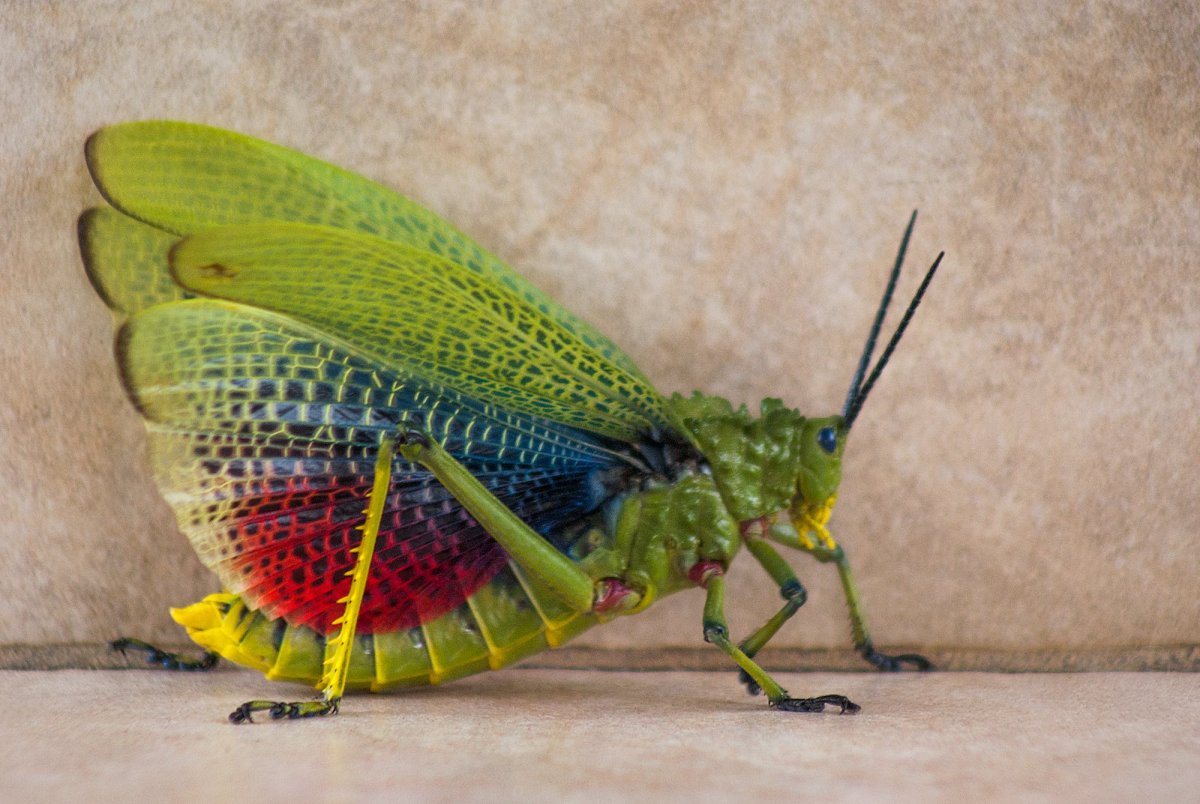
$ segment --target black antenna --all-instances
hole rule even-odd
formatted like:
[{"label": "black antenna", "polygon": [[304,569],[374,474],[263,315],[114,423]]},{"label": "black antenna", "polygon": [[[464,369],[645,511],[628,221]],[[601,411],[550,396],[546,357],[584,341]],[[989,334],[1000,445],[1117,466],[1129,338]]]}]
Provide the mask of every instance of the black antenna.
[{"label": "black antenna", "polygon": [[862,407],[868,395],[881,374],[901,338],[944,256],[941,251],[926,274],[900,322],[896,331],[888,343],[878,361],[853,401],[843,415],[845,427],[849,430]]},{"label": "black antenna", "polygon": [[918,210],[914,210],[902,239],[897,256],[862,354],[848,391],[843,410],[843,418],[846,418],[855,400],[859,395],[862,382],[869,366],[873,351],[895,288],[902,267]]}]

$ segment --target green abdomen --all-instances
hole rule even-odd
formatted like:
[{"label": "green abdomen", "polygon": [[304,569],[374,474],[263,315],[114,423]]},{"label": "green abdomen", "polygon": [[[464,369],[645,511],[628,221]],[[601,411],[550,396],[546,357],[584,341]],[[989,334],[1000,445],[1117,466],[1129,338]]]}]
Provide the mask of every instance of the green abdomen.
[{"label": "green abdomen", "polygon": [[[552,647],[557,647],[595,624],[595,616],[570,611],[511,564],[457,608],[436,619],[411,629],[377,634],[359,634],[355,639],[347,686],[352,689],[378,691],[393,688],[437,684],[488,669],[497,669]],[[283,620],[272,620],[247,606],[238,596],[224,591],[171,613],[195,642],[233,662],[259,670],[269,679],[317,685],[321,677],[326,637],[307,627],[290,625]]]}]

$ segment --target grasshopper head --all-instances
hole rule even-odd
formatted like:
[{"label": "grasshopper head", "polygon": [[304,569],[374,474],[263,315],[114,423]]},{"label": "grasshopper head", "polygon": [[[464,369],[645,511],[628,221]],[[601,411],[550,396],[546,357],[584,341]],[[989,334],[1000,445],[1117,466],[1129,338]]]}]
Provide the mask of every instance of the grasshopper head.
[{"label": "grasshopper head", "polygon": [[841,478],[844,446],[849,429],[840,415],[816,419],[807,419],[803,425],[800,443],[800,463],[797,487],[798,493],[793,503],[793,508],[802,506],[815,512],[822,507],[831,507]]},{"label": "grasshopper head", "polygon": [[834,546],[824,527],[836,500],[846,440],[855,419],[906,328],[943,256],[939,255],[922,282],[896,330],[873,369],[868,373],[875,343],[892,294],[915,219],[915,212],[906,232],[886,290],[850,388],[842,414],[810,419],[776,399],[763,399],[757,418],[744,405],[735,410],[725,399],[697,394],[687,397],[675,394],[670,401],[675,413],[685,425],[707,463],[729,513],[739,522],[747,522],[787,511],[802,532],[815,531],[829,550]]},{"label": "grasshopper head", "polygon": [[807,419],[801,429],[799,451],[800,462],[795,494],[789,509],[791,521],[806,543],[812,544],[807,534],[815,533],[826,549],[833,550],[836,546],[825,527],[836,501],[836,492],[841,480],[843,451],[848,428],[840,415],[816,419]]}]

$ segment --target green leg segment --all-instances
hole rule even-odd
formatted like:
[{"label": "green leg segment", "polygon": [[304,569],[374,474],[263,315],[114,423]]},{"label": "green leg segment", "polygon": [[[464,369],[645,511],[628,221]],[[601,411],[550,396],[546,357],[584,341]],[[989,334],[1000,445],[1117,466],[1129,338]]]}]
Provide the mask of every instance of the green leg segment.
[{"label": "green leg segment", "polygon": [[381,443],[376,462],[374,481],[364,523],[361,527],[362,538],[358,546],[351,550],[358,555],[354,567],[347,575],[352,579],[349,593],[338,601],[345,604],[344,614],[332,623],[341,626],[337,635],[327,640],[321,692],[315,700],[296,702],[281,702],[265,700],[255,700],[244,703],[229,715],[229,720],[236,724],[251,722],[253,712],[268,711],[272,719],[295,719],[336,714],[345,688],[354,637],[379,529],[390,486],[395,442],[390,436]]},{"label": "green leg segment", "polygon": [[827,695],[810,698],[793,698],[751,658],[730,640],[724,611],[725,581],[723,574],[709,571],[702,582],[707,594],[704,610],[704,639],[715,645],[732,658],[746,675],[766,694],[772,707],[783,711],[822,712],[827,705],[838,707],[841,713],[857,713],[861,708],[843,695]]},{"label": "green leg segment", "polygon": [[398,449],[405,459],[419,463],[431,471],[442,484],[506,551],[522,569],[539,580],[564,604],[574,611],[583,612],[591,611],[594,599],[594,582],[587,574],[542,536],[532,529],[491,493],[459,462],[432,439],[416,431],[410,431],[399,436]]},{"label": "green leg segment", "polygon": [[[741,643],[739,647],[747,657],[753,658],[794,614],[802,607],[807,598],[807,591],[783,557],[770,545],[764,541],[761,522],[756,521],[743,528],[743,538],[748,550],[778,586],[785,601],[781,609]],[[739,674],[739,679],[753,696],[763,691],[750,675],[743,670]]]},{"label": "green leg segment", "polygon": [[933,664],[923,656],[916,654],[889,655],[875,650],[864,616],[862,604],[849,563],[841,546],[836,544],[832,549],[802,538],[795,528],[784,523],[778,523],[769,529],[768,534],[770,539],[786,546],[807,552],[822,563],[836,563],[848,606],[855,648],[865,660],[880,670],[889,671],[898,671],[910,666],[915,670],[926,671],[934,669]]}]

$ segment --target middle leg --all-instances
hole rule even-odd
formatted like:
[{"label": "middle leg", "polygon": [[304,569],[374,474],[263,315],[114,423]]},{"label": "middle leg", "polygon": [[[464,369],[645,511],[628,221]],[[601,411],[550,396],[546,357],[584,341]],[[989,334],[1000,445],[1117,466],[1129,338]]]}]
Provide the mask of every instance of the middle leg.
[{"label": "middle leg", "polygon": [[838,707],[841,713],[855,714],[862,708],[843,695],[826,695],[809,698],[794,698],[730,639],[724,611],[725,579],[720,567],[712,567],[701,579],[701,585],[706,589],[707,595],[704,610],[704,638],[730,656],[760,689],[767,695],[770,706],[783,711],[810,712],[821,712],[828,706]]}]

